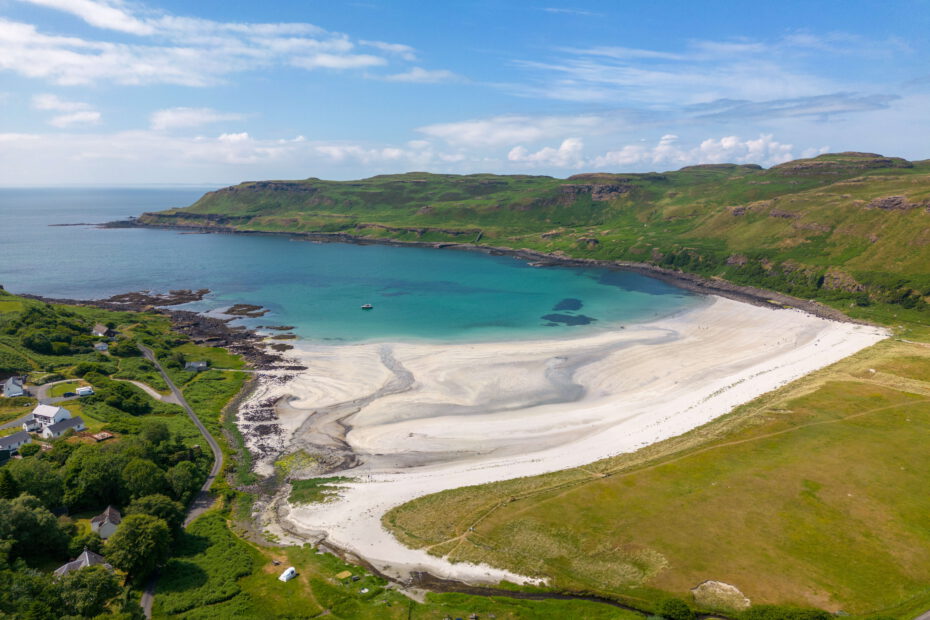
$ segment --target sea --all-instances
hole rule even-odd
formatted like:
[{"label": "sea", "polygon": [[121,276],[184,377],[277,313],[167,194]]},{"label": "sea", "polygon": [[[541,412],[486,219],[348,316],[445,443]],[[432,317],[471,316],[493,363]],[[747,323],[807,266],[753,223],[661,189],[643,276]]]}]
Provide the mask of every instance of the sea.
[{"label": "sea", "polygon": [[239,320],[245,326],[287,325],[302,339],[317,342],[349,342],[403,340],[451,342],[568,337],[661,318],[702,304],[706,298],[640,274],[596,268],[534,267],[518,258],[458,250],[312,242],[285,236],[196,234],[167,230],[126,228],[104,229],[99,224],[162,209],[187,206],[213,187],[164,189],[0,189],[0,284],[12,293],[29,293],[53,298],[98,299],[125,292],[207,288],[211,291],[203,300],[182,307],[212,314],[239,303],[259,305],[270,310],[263,318]]}]

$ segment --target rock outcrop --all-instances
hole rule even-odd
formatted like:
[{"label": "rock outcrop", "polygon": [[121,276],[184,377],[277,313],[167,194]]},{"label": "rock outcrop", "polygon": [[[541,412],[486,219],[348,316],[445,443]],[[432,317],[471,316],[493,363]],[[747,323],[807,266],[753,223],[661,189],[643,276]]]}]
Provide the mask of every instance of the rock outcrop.
[{"label": "rock outcrop", "polygon": [[691,590],[695,603],[702,607],[713,609],[737,610],[741,611],[747,609],[751,606],[751,601],[736,586],[718,581],[709,580],[703,582]]}]

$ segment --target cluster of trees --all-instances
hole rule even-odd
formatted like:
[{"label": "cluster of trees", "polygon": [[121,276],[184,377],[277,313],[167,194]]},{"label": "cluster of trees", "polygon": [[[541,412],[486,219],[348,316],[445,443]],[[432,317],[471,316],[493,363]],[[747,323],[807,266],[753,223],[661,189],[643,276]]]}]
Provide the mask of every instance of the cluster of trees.
[{"label": "cluster of trees", "polygon": [[30,304],[12,320],[4,325],[4,333],[18,337],[22,346],[36,353],[50,355],[67,355],[92,351],[94,340],[90,332],[89,322],[70,311],[47,304]]},{"label": "cluster of trees", "polygon": [[3,495],[8,498],[24,493],[39,499],[46,508],[53,510],[64,507],[74,510],[92,509],[109,505],[124,506],[134,499],[153,494],[163,494],[183,503],[187,502],[197,490],[209,467],[209,459],[198,450],[188,449],[161,421],[147,420],[142,423],[139,435],[121,438],[120,442],[99,444],[78,444],[55,440],[51,450],[8,463],[0,473],[0,489],[13,487]]},{"label": "cluster of trees", "polygon": [[[199,488],[209,465],[209,458],[184,446],[162,421],[145,420],[138,434],[107,444],[78,444],[55,440],[52,449],[15,460],[0,469],[0,591],[0,616],[39,618],[92,617],[106,610],[136,618],[137,606],[112,602],[123,593],[119,577],[99,567],[77,571],[59,580],[29,568],[35,559],[64,562],[86,549],[103,554],[109,563],[127,574],[130,579],[140,581],[167,561],[176,540],[181,534],[186,505]],[[63,509],[100,511],[110,504],[122,509],[123,517],[115,533],[104,543],[96,533],[80,529],[70,518],[54,516]]]},{"label": "cluster of trees", "polygon": [[152,402],[139,389],[127,383],[111,380],[105,375],[95,372],[84,373],[83,378],[94,386],[94,395],[86,400],[91,403],[101,402],[113,408],[135,416],[151,413],[152,409]]},{"label": "cluster of trees", "polygon": [[140,607],[132,601],[128,591],[121,586],[119,577],[102,566],[94,566],[70,573],[58,580],[50,575],[28,567],[22,560],[7,562],[0,551],[0,616],[36,620],[65,620],[103,616],[123,620],[140,620],[145,617]]}]

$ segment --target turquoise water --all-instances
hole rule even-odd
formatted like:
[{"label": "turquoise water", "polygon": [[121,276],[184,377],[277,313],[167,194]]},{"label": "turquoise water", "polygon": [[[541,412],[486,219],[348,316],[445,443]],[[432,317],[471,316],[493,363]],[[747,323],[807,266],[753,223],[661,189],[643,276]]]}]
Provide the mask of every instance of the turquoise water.
[{"label": "turquoise water", "polygon": [[[314,243],[282,237],[264,236],[183,234],[171,231],[136,229],[98,229],[92,226],[48,226],[65,223],[98,223],[151,211],[190,204],[208,188],[161,190],[0,189],[0,281],[10,292],[72,298],[100,298],[127,291],[210,288],[212,295],[190,308],[206,312],[242,302],[263,305],[273,312],[245,324],[292,325],[303,339],[323,341],[411,338],[450,341],[567,336],[665,316],[701,304],[702,297],[641,275],[600,269],[535,268],[515,259],[462,251]],[[359,309],[365,303],[373,303],[373,311]]]}]

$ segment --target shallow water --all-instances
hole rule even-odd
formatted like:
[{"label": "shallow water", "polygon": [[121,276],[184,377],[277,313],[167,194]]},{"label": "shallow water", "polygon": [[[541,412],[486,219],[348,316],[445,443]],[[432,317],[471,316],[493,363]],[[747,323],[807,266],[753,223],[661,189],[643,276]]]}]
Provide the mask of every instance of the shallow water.
[{"label": "shallow water", "polygon": [[[468,341],[568,336],[669,315],[700,304],[702,297],[642,275],[609,270],[554,267],[535,268],[517,259],[464,251],[314,243],[277,236],[207,235],[143,229],[99,229],[93,226],[49,226],[66,223],[98,223],[151,211],[190,204],[207,189],[0,189],[0,283],[12,292],[74,298],[98,298],[132,290],[211,289],[212,295],[189,308],[207,312],[238,303],[260,304],[273,311],[262,318],[244,321],[250,325],[292,325],[301,338],[317,341],[351,341],[405,339]],[[369,311],[360,310],[368,302],[375,307]]]}]

